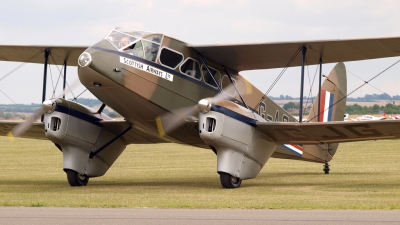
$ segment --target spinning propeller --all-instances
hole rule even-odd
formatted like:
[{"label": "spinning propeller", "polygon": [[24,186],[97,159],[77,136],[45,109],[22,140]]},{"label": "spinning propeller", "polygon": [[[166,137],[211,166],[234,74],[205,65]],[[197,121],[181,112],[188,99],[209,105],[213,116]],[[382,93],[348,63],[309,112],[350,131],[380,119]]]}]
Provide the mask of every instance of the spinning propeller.
[{"label": "spinning propeller", "polygon": [[55,98],[47,100],[45,100],[42,104],[42,105],[32,116],[28,117],[26,121],[25,122],[18,125],[11,130],[7,135],[12,141],[14,137],[19,137],[27,131],[34,123],[34,122],[44,114],[53,112],[55,110],[57,101],[68,92],[72,89],[78,84],[79,84],[78,80],[75,80],[72,84],[67,87],[62,93]]},{"label": "spinning propeller", "polygon": [[[160,116],[156,117],[156,123],[159,134],[162,137],[176,129],[181,126],[186,122],[197,122],[199,117],[199,113],[206,113],[210,110],[212,105],[222,100],[229,98],[234,98],[234,97],[238,91],[236,85],[230,84],[219,93],[213,97],[202,99],[196,105],[180,108],[164,114]],[[251,85],[249,86],[247,80],[243,79],[246,85],[245,96],[251,94],[252,90]]]}]

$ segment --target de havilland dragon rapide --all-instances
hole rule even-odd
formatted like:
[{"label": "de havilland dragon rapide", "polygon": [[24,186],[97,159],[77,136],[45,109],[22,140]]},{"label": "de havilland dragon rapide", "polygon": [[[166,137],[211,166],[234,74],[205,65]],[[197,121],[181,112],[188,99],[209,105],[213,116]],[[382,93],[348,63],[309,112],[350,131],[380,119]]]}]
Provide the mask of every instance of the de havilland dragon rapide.
[{"label": "de havilland dragon rapide", "polygon": [[[175,143],[208,149],[216,155],[216,170],[223,188],[239,188],[243,180],[256,178],[270,157],[305,161],[322,164],[324,173],[329,173],[329,163],[339,148],[339,143],[344,142],[385,139],[396,139],[400,137],[400,121],[393,120],[359,121],[344,121],[347,92],[346,68],[343,62],[400,56],[400,37],[338,40],[206,45],[192,45],[161,33],[146,32],[116,27],[102,39],[91,46],[46,46],[0,45],[0,60],[44,64],[44,76],[42,106],[35,114],[25,121],[20,122],[0,121],[0,134],[4,136],[50,140],[63,155],[63,169],[71,186],[86,186],[90,178],[103,176],[129,144]],[[320,65],[319,91],[306,121],[302,119],[303,98],[300,102],[299,119],[294,117],[278,105],[239,74],[239,71],[278,68],[299,67],[299,82],[300,96],[303,96],[304,68],[308,65]],[[60,98],[45,99],[47,66],[52,65],[77,66],[79,81],[104,104],[96,110],[73,101]],[[114,120],[102,112],[107,105],[120,114],[125,120]],[[322,66],[327,63],[337,63],[325,80],[321,81]],[[39,116],[41,121],[35,122]]]}]

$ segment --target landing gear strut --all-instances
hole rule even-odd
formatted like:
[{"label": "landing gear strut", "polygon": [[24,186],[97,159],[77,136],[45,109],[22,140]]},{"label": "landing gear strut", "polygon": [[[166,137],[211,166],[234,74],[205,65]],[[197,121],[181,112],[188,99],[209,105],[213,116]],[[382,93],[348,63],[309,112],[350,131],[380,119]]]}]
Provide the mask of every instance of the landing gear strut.
[{"label": "landing gear strut", "polygon": [[330,169],[330,165],[326,162],[323,167],[323,172],[324,170],[325,174],[329,174]]},{"label": "landing gear strut", "polygon": [[242,180],[227,173],[220,172],[220,180],[221,184],[223,187],[224,188],[230,189],[231,188],[239,188],[241,184]]},{"label": "landing gear strut", "polygon": [[90,178],[85,175],[82,175],[77,172],[73,170],[66,170],[68,182],[70,185],[71,186],[86,186],[88,182],[89,179]]}]

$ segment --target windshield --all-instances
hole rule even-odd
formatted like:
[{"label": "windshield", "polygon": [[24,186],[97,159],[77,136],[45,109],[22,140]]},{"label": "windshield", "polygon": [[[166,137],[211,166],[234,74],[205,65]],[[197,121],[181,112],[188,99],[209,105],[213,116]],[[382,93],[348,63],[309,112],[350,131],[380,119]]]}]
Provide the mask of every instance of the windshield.
[{"label": "windshield", "polygon": [[104,38],[107,40],[116,48],[120,51],[140,57],[155,62],[159,51],[163,36],[162,34],[157,34],[148,32],[138,31],[128,29],[124,28],[115,28]]}]

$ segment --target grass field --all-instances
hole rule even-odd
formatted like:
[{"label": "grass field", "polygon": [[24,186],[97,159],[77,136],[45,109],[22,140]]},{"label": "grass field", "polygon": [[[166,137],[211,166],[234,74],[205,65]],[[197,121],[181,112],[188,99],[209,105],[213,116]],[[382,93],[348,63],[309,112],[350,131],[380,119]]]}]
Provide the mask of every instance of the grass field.
[{"label": "grass field", "polygon": [[400,141],[374,141],[342,144],[331,164],[331,174],[327,175],[323,174],[322,165],[288,160],[270,159],[256,179],[243,181],[241,188],[230,190],[221,188],[216,168],[216,157],[211,151],[173,144],[145,145],[130,145],[104,177],[91,179],[86,187],[69,187],[65,174],[62,169],[62,153],[49,141],[41,141],[22,139],[12,142],[1,136],[0,141],[0,206],[31,206],[98,207],[201,208],[259,208],[282,209],[400,209],[400,156],[398,146]]}]

